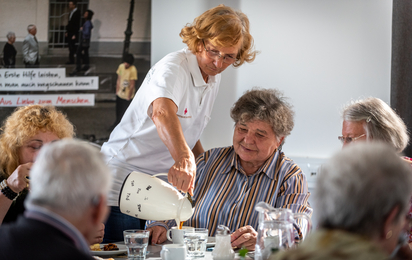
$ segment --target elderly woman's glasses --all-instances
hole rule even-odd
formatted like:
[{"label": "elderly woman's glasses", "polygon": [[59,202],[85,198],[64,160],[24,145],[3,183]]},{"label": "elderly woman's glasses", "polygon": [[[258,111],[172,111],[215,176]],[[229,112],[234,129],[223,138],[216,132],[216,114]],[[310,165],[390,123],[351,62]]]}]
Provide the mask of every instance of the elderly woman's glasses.
[{"label": "elderly woman's glasses", "polygon": [[350,137],[338,136],[338,139],[343,143],[341,144],[354,142],[358,139],[366,135],[367,134],[363,134],[357,137]]},{"label": "elderly woman's glasses", "polygon": [[222,56],[219,51],[213,50],[208,50],[205,45],[204,41],[202,40],[204,47],[205,50],[208,57],[212,59],[217,60],[223,57],[223,62],[227,64],[231,64],[235,62],[236,61],[236,57],[233,57],[233,55],[225,54],[227,55]]}]

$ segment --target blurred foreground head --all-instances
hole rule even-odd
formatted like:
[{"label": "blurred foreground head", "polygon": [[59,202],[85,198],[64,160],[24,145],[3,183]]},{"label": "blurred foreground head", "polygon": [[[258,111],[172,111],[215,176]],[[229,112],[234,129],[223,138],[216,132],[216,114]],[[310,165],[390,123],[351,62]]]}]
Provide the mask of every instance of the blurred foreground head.
[{"label": "blurred foreground head", "polygon": [[30,184],[31,190],[25,205],[32,204],[46,208],[56,213],[65,217],[76,218],[81,218],[90,208],[94,207],[100,203],[106,204],[106,197],[111,184],[111,175],[99,151],[87,143],[71,139],[64,139],[47,145],[41,150],[31,170],[30,179]]},{"label": "blurred foreground head", "polygon": [[331,158],[327,164],[323,165],[317,180],[315,195],[315,209],[317,213],[320,228],[343,230],[364,236],[376,242],[384,250],[390,253],[395,247],[404,228],[412,192],[412,173],[411,166],[400,158],[393,146],[386,143],[376,142],[360,142],[347,147]]}]

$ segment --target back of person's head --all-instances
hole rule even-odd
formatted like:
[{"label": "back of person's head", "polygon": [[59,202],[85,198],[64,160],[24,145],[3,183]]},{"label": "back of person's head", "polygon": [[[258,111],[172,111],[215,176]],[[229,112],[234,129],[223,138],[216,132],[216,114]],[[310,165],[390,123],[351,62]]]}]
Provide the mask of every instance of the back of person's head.
[{"label": "back of person's head", "polygon": [[63,216],[68,216],[76,218],[82,216],[90,206],[95,206],[100,202],[99,198],[106,198],[111,184],[111,175],[98,149],[85,142],[79,141],[72,139],[65,139],[45,145],[40,152],[30,172],[30,192],[26,204],[31,204],[41,206]]},{"label": "back of person's head", "polygon": [[228,47],[237,46],[240,42],[240,49],[233,67],[241,66],[245,62],[252,62],[255,58],[257,52],[253,50],[253,38],[249,31],[249,21],[247,16],[240,11],[236,11],[229,7],[222,4],[208,10],[196,18],[195,19],[192,24],[186,25],[181,31],[180,36],[193,54],[197,52],[200,41],[209,40],[214,44],[221,47]]},{"label": "back of person's head", "polygon": [[94,12],[92,10],[88,9],[87,11],[88,15],[86,19],[89,20],[91,20],[94,14]]},{"label": "back of person's head", "polygon": [[412,192],[412,172],[410,164],[401,159],[391,145],[379,142],[360,142],[347,147],[334,156],[322,167],[318,176],[314,197],[316,202],[313,209],[317,212],[319,226],[328,229],[339,229],[363,235],[369,238],[379,236],[383,229],[385,220],[395,207],[400,207],[396,220],[406,216]]},{"label": "back of person's head", "polygon": [[48,131],[53,133],[60,139],[74,136],[74,128],[63,113],[59,111],[53,106],[33,105],[23,107],[19,107],[5,120],[4,124],[1,128],[0,143],[0,171],[2,171],[8,176],[19,166],[19,150],[26,141],[37,134],[40,130],[44,132]]},{"label": "back of person's head", "polygon": [[127,53],[124,58],[123,61],[124,62],[128,63],[129,65],[133,65],[134,61],[134,57],[133,54]]},{"label": "back of person's head", "polygon": [[405,123],[403,121],[392,108],[379,98],[371,97],[365,99],[352,102],[343,109],[342,116],[344,121],[355,122],[363,122],[367,138],[369,140],[386,142],[396,148],[398,152],[403,152],[409,141],[409,137]]}]

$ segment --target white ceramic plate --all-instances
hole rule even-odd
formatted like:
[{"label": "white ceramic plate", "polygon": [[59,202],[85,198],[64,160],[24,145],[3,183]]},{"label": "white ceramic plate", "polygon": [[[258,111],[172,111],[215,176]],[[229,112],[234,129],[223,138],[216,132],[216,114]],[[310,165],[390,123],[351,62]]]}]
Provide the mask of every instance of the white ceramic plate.
[{"label": "white ceramic plate", "polygon": [[[120,250],[108,251],[90,251],[92,255],[99,256],[115,255],[124,254],[122,253],[127,253],[127,249],[125,245],[120,244],[116,244],[119,249]],[[105,244],[100,244],[100,248],[103,250],[104,245],[107,245]]]}]

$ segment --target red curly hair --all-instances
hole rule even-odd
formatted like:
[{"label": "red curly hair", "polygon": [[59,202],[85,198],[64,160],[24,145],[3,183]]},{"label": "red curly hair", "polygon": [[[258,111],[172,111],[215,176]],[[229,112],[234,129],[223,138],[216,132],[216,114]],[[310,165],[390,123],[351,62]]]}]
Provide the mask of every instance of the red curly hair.
[{"label": "red curly hair", "polygon": [[230,47],[240,45],[240,49],[233,66],[237,67],[241,65],[245,62],[252,62],[255,58],[257,51],[253,50],[253,38],[249,31],[249,21],[246,15],[240,11],[236,11],[222,4],[205,12],[194,20],[194,22],[185,26],[179,34],[183,41],[194,54],[198,52],[198,47],[201,43],[202,40],[209,40],[212,44],[223,47]]}]

